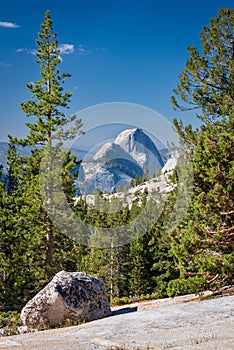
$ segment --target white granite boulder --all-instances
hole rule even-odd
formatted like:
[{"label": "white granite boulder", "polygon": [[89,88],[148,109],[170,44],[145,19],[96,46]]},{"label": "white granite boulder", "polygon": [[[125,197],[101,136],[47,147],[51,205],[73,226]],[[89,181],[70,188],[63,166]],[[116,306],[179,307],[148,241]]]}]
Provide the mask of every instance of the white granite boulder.
[{"label": "white granite boulder", "polygon": [[66,324],[67,321],[76,322],[90,321],[108,316],[111,314],[110,307],[104,284],[101,280],[93,277],[81,272],[71,272],[61,271],[55,275],[55,276],[50,283],[25,305],[21,312],[21,320],[26,326],[37,327],[41,325],[45,325],[48,327],[54,327]]}]

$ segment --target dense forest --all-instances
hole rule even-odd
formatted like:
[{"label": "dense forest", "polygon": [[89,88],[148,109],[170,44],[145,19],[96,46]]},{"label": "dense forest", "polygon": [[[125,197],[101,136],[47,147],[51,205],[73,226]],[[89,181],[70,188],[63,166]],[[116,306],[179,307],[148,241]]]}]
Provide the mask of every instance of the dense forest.
[{"label": "dense forest", "polygon": [[[7,168],[0,167],[0,311],[19,310],[61,270],[86,272],[104,280],[110,300],[114,303],[145,298],[157,298],[204,291],[233,284],[234,200],[234,9],[219,9],[217,17],[210,20],[209,28],[204,26],[200,34],[201,51],[190,45],[188,49],[189,58],[180,76],[172,98],[173,107],[183,111],[194,110],[194,118],[200,118],[200,127],[194,130],[191,125],[184,126],[180,120],[174,120],[174,126],[191,160],[193,169],[193,193],[187,212],[179,223],[170,227],[169,222],[178,194],[178,176],[176,167],[170,179],[175,188],[167,195],[161,215],[144,235],[140,234],[141,226],[147,218],[146,214],[136,226],[130,224],[146,206],[147,192],[143,193],[140,204],[134,202],[131,208],[125,206],[112,213],[94,209],[81,200],[74,207],[73,203],[76,191],[74,181],[80,160],[62,147],[63,143],[82,132],[82,122],[75,117],[67,118],[64,111],[68,108],[72,93],[64,91],[64,84],[70,74],[60,74],[60,62],[58,44],[52,25],[51,15],[47,10],[37,38],[36,64],[39,69],[39,80],[27,85],[32,97],[20,106],[31,122],[27,122],[28,134],[23,140],[10,135],[7,157]],[[54,155],[59,153],[63,160],[62,171],[62,187],[67,201],[81,222],[91,224],[95,229],[95,234],[86,232],[87,244],[80,243],[76,237],[82,237],[82,224],[79,232],[74,232],[74,237],[67,236],[55,226],[50,214],[60,201],[59,196],[55,196],[58,173],[54,164]],[[128,227],[127,235],[135,237],[128,244],[120,245],[116,243],[109,247],[95,247],[94,240],[102,240],[101,227],[109,228],[117,241],[116,227]],[[46,167],[48,171],[47,186],[41,184],[41,162],[46,153]],[[30,155],[23,154],[19,150],[29,146],[33,148]],[[73,121],[72,128],[63,128]],[[63,221],[62,204],[60,215]],[[120,205],[113,200],[113,206]]]}]

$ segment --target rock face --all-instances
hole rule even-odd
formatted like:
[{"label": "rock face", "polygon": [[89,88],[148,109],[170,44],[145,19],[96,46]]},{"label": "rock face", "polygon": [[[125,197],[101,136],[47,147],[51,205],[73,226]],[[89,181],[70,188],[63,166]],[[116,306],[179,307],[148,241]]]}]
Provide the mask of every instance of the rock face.
[{"label": "rock face", "polygon": [[146,167],[150,176],[157,172],[159,168],[163,167],[164,163],[158,150],[154,143],[149,136],[144,133],[141,129],[135,128],[133,129],[129,129],[125,130],[119,134],[116,138],[114,142],[122,148],[126,152],[140,165],[142,169]]},{"label": "rock face", "polygon": [[149,136],[144,133],[141,129],[134,128],[132,129],[127,129],[118,134],[116,138],[103,144],[93,156],[83,160],[80,169],[79,178],[77,182],[77,194],[91,194],[95,191],[101,190],[104,193],[114,193],[130,184],[131,180],[137,176],[141,177],[146,169],[149,176],[150,177],[164,166],[164,161],[161,156],[159,151],[154,143]]},{"label": "rock face", "polygon": [[106,293],[105,287],[102,281],[98,279],[81,272],[71,272],[61,271],[55,275],[51,282],[32,299],[26,304],[21,313],[21,320],[26,325],[36,327],[43,324],[49,327],[54,327],[65,324],[67,320],[81,322],[86,321],[90,321],[108,316],[111,314],[110,305]]}]

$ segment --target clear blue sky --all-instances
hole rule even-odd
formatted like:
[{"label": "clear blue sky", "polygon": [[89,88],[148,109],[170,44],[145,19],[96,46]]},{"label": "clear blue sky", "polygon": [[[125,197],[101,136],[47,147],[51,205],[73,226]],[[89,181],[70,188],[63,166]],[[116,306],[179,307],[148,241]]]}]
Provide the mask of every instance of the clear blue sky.
[{"label": "clear blue sky", "polygon": [[36,1],[28,0],[10,0],[1,2],[0,21],[0,107],[0,141],[7,141],[8,134],[21,137],[26,135],[27,129],[23,124],[28,121],[21,110],[19,102],[24,102],[30,97],[30,93],[26,87],[26,83],[37,80],[39,76],[39,68],[32,53],[36,48],[35,40],[46,10],[50,10],[53,22],[53,26],[58,35],[58,40],[63,50],[62,61],[59,71],[71,73],[72,77],[66,82],[66,89],[72,91],[73,95],[68,115],[93,105],[108,102],[126,102],[139,104],[155,110],[171,121],[175,116],[196,125],[192,113],[187,114],[175,113],[171,107],[170,98],[172,94],[172,89],[178,84],[178,77],[187,60],[187,46],[192,44],[200,48],[199,33],[204,25],[208,25],[210,18],[217,16],[218,9],[222,7],[232,7],[234,1],[222,0],[199,0],[195,1],[173,0],[43,0]]}]

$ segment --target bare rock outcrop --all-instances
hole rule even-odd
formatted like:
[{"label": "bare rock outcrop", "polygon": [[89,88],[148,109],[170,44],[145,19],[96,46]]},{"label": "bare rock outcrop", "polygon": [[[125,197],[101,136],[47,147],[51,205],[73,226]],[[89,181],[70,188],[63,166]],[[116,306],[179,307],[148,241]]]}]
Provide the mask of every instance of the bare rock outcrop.
[{"label": "bare rock outcrop", "polygon": [[21,312],[21,320],[26,326],[37,327],[41,325],[45,325],[49,327],[55,327],[66,324],[67,321],[78,322],[90,321],[109,316],[111,313],[110,307],[104,284],[101,280],[93,277],[81,272],[71,272],[61,271],[55,275],[55,276],[50,283],[25,305]]}]

